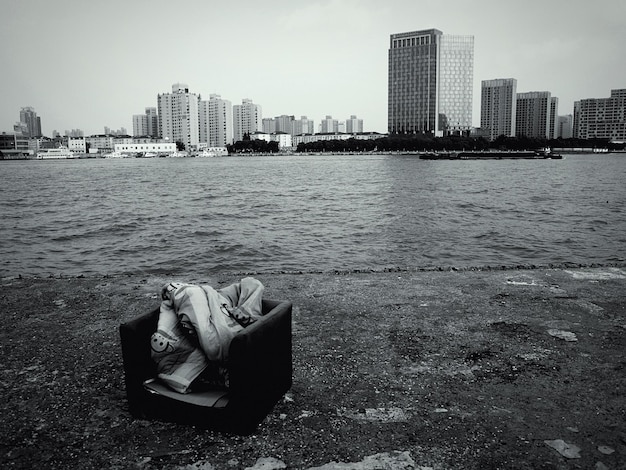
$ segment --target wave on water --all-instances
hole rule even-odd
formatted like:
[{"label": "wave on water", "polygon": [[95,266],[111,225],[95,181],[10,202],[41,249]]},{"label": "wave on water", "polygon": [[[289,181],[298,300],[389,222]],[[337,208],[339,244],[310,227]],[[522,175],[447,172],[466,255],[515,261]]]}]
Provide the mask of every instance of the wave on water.
[{"label": "wave on water", "polygon": [[197,159],[154,159],[105,163],[99,160],[46,162],[3,162],[3,182],[0,194],[2,276],[21,275],[181,274],[194,273],[379,271],[399,269],[428,269],[445,266],[463,269],[482,266],[548,266],[558,264],[620,264],[626,261],[626,193],[623,189],[626,165],[623,158],[580,156],[557,161],[434,162],[394,156],[297,156],[288,157]]}]

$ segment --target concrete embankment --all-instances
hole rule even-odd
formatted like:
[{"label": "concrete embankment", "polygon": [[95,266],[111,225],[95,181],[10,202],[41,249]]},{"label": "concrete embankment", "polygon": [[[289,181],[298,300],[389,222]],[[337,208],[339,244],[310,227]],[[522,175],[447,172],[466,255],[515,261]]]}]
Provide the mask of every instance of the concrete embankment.
[{"label": "concrete embankment", "polygon": [[2,282],[2,326],[0,464],[2,468],[140,468],[235,469],[242,468],[345,469],[388,468],[478,469],[493,468],[625,468],[626,456],[626,269],[622,267],[319,274],[257,274],[266,287],[266,297],[293,301],[294,385],[252,436],[232,436],[174,424],[133,420],[127,412],[117,325],[158,305],[157,291],[165,281],[178,280],[224,286],[243,276],[218,276],[194,279],[131,276],[90,278],[5,278]]}]

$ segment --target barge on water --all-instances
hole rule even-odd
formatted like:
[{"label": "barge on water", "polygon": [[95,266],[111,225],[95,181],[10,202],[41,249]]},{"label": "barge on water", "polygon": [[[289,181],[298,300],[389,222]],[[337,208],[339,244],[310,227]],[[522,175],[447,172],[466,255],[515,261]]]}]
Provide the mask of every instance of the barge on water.
[{"label": "barge on water", "polygon": [[482,160],[523,159],[562,159],[562,155],[553,153],[550,149],[542,149],[544,150],[526,151],[472,151],[450,152],[433,152],[421,153],[419,156],[420,159],[433,160]]}]

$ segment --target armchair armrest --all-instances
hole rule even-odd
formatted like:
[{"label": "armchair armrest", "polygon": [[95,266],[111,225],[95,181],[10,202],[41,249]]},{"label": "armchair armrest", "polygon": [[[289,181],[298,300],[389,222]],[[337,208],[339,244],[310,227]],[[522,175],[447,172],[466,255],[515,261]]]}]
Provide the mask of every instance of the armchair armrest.
[{"label": "armchair armrest", "polygon": [[135,416],[140,416],[144,394],[143,381],[157,376],[156,365],[151,357],[150,338],[157,328],[159,313],[159,307],[147,313],[139,316],[128,322],[119,325],[126,390],[131,414]]},{"label": "armchair armrest", "polygon": [[263,317],[239,332],[233,339],[230,345],[228,365],[230,383],[229,390],[234,396],[245,395],[262,401],[282,396],[292,385],[292,303],[286,301],[280,302],[263,300]]}]

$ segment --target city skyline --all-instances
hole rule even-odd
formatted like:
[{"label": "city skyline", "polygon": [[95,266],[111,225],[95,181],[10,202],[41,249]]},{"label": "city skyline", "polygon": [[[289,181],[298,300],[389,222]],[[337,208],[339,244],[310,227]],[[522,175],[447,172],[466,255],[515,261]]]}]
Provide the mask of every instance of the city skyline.
[{"label": "city skyline", "polygon": [[527,2],[521,7],[490,0],[474,2],[451,0],[445,3],[393,0],[382,5],[371,0],[313,1],[301,6],[283,0],[269,1],[261,7],[183,0],[176,5],[177,18],[165,3],[140,1],[124,3],[115,0],[104,5],[90,5],[70,0],[57,0],[34,6],[29,1],[6,4],[0,23],[0,59],[4,65],[0,81],[3,105],[0,109],[0,131],[11,131],[23,107],[32,106],[42,118],[42,133],[49,136],[56,130],[82,128],[86,135],[101,133],[104,127],[132,129],[132,116],[156,105],[158,94],[169,92],[171,83],[184,82],[204,99],[215,93],[235,104],[247,98],[263,107],[263,116],[304,115],[318,122],[328,114],[343,120],[354,114],[365,121],[365,131],[387,132],[387,58],[390,34],[434,28],[452,35],[471,35],[475,37],[472,125],[480,126],[480,81],[509,77],[517,79],[517,92],[548,91],[559,98],[559,114],[572,114],[574,100],[608,97],[607,90],[623,88],[626,81],[626,65],[619,60],[626,33],[621,23],[626,8],[621,1],[600,0],[591,4],[581,1]]}]

